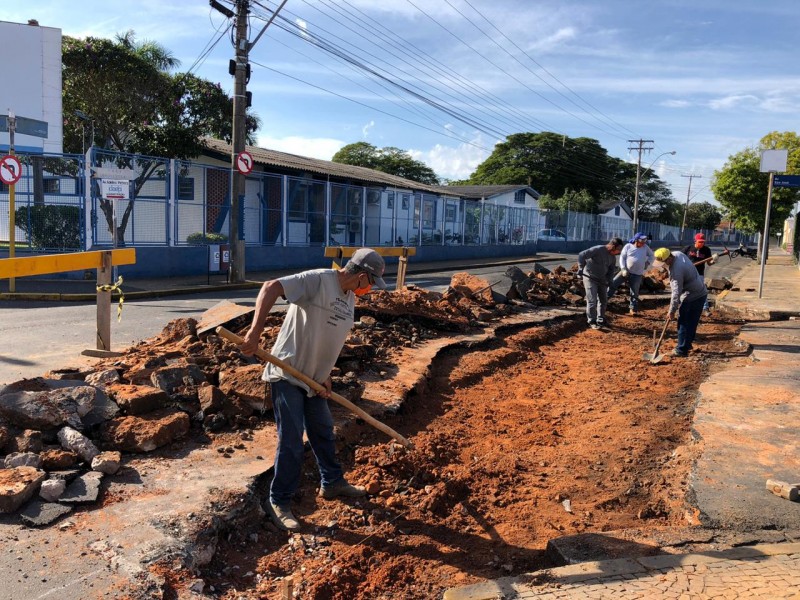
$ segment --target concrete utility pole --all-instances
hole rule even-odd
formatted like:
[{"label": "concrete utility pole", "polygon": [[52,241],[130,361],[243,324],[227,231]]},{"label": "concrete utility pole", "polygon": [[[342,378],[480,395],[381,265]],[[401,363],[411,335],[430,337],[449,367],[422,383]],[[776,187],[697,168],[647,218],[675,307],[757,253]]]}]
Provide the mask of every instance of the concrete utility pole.
[{"label": "concrete utility pole", "polygon": [[653,146],[645,147],[645,144],[653,144],[654,140],[646,140],[641,139],[637,140],[628,140],[629,144],[636,144],[636,146],[629,146],[629,150],[637,150],[638,154],[637,165],[637,172],[635,188],[632,226],[631,235],[632,236],[636,233],[638,225],[638,208],[639,190],[641,175],[641,160],[643,151],[649,151],[653,149]]},{"label": "concrete utility pole", "polygon": [[689,184],[687,192],[687,198],[685,206],[681,229],[680,234],[680,240],[682,244],[684,232],[687,227],[688,209],[690,201],[690,195],[692,182],[693,178],[701,178],[703,175],[682,175],[680,176],[689,178]]},{"label": "concrete utility pole", "polygon": [[245,253],[244,232],[239,229],[243,223],[241,202],[245,193],[245,175],[237,171],[236,160],[239,154],[245,150],[246,136],[246,92],[248,65],[249,44],[247,38],[248,28],[249,0],[236,0],[236,24],[235,75],[233,103],[232,140],[232,155],[231,159],[232,175],[232,187],[231,208],[229,220],[229,241],[231,253],[230,279],[231,283],[242,283],[245,279]]}]

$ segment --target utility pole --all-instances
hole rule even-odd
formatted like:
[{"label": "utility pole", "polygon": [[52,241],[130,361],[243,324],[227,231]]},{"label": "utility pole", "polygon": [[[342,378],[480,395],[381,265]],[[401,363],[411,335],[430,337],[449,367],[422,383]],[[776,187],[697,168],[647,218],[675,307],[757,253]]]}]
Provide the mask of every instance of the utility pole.
[{"label": "utility pole", "polygon": [[641,175],[641,166],[642,152],[652,150],[653,146],[646,147],[645,144],[653,144],[654,140],[647,140],[640,139],[636,140],[628,140],[630,150],[636,150],[638,153],[636,178],[634,198],[633,217],[631,235],[632,236],[636,233],[638,225],[638,210],[639,190]]},{"label": "utility pole", "polygon": [[689,178],[689,184],[687,192],[687,198],[685,206],[682,224],[680,234],[680,241],[682,244],[685,229],[687,228],[688,209],[690,201],[690,195],[692,182],[693,178],[701,178],[703,175],[695,175],[682,175],[680,176]]},{"label": "utility pole", "polygon": [[241,231],[243,209],[242,202],[245,192],[245,175],[238,171],[236,163],[238,155],[245,150],[246,136],[246,112],[247,102],[246,95],[247,75],[249,71],[249,44],[247,38],[248,28],[249,0],[236,0],[236,36],[233,108],[232,133],[232,155],[231,159],[232,175],[232,192],[229,225],[229,241],[231,252],[230,283],[240,283],[245,281],[245,247],[243,231]]}]

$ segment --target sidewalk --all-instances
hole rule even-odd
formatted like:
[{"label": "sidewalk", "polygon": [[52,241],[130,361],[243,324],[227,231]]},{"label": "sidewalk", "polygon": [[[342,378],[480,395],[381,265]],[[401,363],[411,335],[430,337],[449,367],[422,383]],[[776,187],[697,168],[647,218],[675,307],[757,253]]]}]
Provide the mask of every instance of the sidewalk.
[{"label": "sidewalk", "polygon": [[686,530],[657,532],[647,544],[630,544],[631,555],[580,563],[592,536],[604,536],[616,542],[625,537],[622,531],[577,535],[551,541],[547,548],[567,566],[450,589],[445,593],[444,600],[635,598],[791,598],[800,600],[800,502],[791,502],[767,492],[764,483],[769,478],[800,483],[800,457],[796,447],[800,434],[800,271],[789,255],[773,247],[765,271],[762,298],[757,298],[760,265],[754,262],[741,271],[731,291],[717,298],[715,310],[748,320],[738,339],[753,349],[749,357],[732,360],[726,368],[712,375],[701,387],[693,427],[701,451],[690,479],[688,497],[693,497],[701,527],[688,529],[697,532],[693,538]]},{"label": "sidewalk", "polygon": [[[247,273],[247,282],[236,284],[226,283],[225,275],[216,274],[167,278],[133,279],[125,279],[121,287],[126,299],[156,298],[170,295],[191,294],[219,291],[260,288],[264,281],[296,273],[302,269],[288,269]],[[0,280],[0,300],[53,301],[94,301],[96,297],[96,280],[24,278],[16,278],[16,293],[8,293],[8,280]],[[414,262],[413,258],[409,260],[408,274],[434,273],[454,269],[464,269],[538,262],[552,258],[548,253],[525,257],[492,258],[482,259],[478,258],[459,260],[428,262]],[[397,272],[397,264],[388,264],[386,270],[386,278],[393,279]]]}]

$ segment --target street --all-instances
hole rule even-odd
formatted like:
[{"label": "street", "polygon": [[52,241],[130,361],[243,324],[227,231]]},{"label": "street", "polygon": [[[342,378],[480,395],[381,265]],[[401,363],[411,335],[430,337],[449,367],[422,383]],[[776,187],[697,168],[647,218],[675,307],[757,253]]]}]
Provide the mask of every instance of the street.
[{"label": "street", "polygon": [[[6,384],[22,378],[32,378],[54,369],[91,363],[93,359],[81,355],[82,350],[95,347],[96,309],[93,303],[21,302],[0,303],[0,333],[4,342],[0,355],[0,384]],[[112,304],[111,340],[113,349],[122,349],[159,333],[168,322],[176,318],[191,317],[198,318],[204,311],[224,299],[240,304],[250,306],[254,304],[258,289],[219,291],[125,302],[120,323],[116,319],[116,296]],[[503,281],[497,289],[502,292],[508,287],[508,279],[503,276],[509,265],[492,266],[472,268],[468,266],[432,273],[415,273],[412,261],[406,282],[433,291],[445,291],[454,272],[467,270],[472,274],[486,279],[491,283]],[[729,277],[744,265],[745,259],[730,261],[723,257],[720,262],[707,270],[706,276]],[[569,268],[577,261],[576,255],[565,254],[538,263],[550,269],[560,265]],[[533,269],[534,262],[522,262],[515,265],[526,272]],[[394,278],[386,277],[390,290],[394,287]],[[285,304],[279,299],[278,309]]]}]

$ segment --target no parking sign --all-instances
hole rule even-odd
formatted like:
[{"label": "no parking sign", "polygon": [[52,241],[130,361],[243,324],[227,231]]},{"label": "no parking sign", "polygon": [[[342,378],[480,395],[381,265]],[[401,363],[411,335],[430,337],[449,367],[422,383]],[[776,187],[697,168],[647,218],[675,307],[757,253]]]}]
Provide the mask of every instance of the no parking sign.
[{"label": "no parking sign", "polygon": [[22,166],[18,158],[13,155],[5,155],[0,161],[0,181],[7,185],[15,184],[21,178],[22,172]]}]

